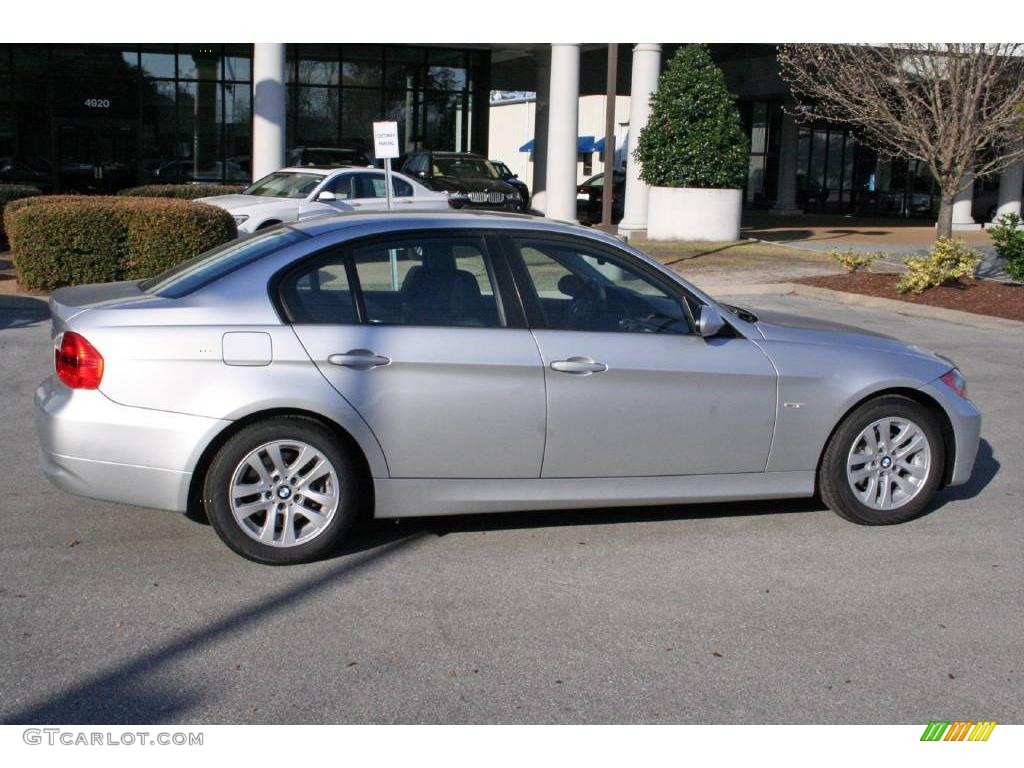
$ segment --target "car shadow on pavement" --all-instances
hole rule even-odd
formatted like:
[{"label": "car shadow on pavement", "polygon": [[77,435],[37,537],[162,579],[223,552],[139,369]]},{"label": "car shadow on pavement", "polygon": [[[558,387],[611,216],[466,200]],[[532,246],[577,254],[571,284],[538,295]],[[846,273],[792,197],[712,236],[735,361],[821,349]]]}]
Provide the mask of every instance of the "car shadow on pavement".
[{"label": "car shadow on pavement", "polygon": [[977,497],[992,480],[999,471],[1001,464],[995,457],[991,444],[986,439],[981,439],[972,474],[967,483],[940,491],[934,503],[928,512],[933,512],[949,502],[967,500]]},{"label": "car shadow on pavement", "polygon": [[371,569],[425,537],[426,532],[406,531],[373,548],[332,564],[326,569],[233,612],[147,652],[137,655],[90,679],[72,686],[46,700],[4,716],[1,722],[5,724],[123,724],[189,721],[187,713],[203,703],[204,691],[197,685],[190,691],[180,679],[164,685],[158,681],[173,675],[174,665],[205,648],[251,630],[280,612],[290,610],[320,594],[333,589],[355,574]]},{"label": "car shadow on pavement", "polygon": [[11,328],[21,328],[47,320],[50,316],[48,306],[45,300],[30,297],[18,296],[6,296],[0,295],[0,330]]},{"label": "car shadow on pavement", "polygon": [[394,519],[365,519],[351,532],[342,547],[331,556],[335,557],[348,555],[379,546],[384,543],[412,535],[439,538],[449,534],[543,528],[614,525],[632,523],[693,520],[827,511],[827,507],[815,497],[780,500],[601,508],[470,514]]}]

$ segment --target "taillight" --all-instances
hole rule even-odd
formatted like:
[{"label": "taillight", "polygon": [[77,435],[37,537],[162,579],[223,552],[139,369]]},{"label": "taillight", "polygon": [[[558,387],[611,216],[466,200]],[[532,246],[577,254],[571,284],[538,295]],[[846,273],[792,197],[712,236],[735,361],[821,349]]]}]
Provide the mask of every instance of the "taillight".
[{"label": "taillight", "polygon": [[97,389],[101,382],[104,366],[104,359],[97,349],[81,335],[72,331],[67,331],[62,334],[59,346],[55,350],[55,370],[58,377],[66,386],[75,389]]}]

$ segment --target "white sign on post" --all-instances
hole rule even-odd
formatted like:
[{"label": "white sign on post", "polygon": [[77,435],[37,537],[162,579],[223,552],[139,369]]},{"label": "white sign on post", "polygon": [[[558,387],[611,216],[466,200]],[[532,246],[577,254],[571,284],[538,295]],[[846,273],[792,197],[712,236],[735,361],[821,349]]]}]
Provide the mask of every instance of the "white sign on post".
[{"label": "white sign on post", "polygon": [[[394,121],[381,121],[372,123],[375,154],[375,158],[384,160],[386,195],[386,205],[388,210],[392,210],[392,192],[391,159],[400,157],[398,138],[398,124]],[[393,248],[389,252],[392,289],[397,291],[399,286],[398,276],[397,253]]]},{"label": "white sign on post", "polygon": [[398,138],[398,123],[393,121],[373,122],[373,134],[376,159],[391,159],[400,157]]},{"label": "white sign on post", "polygon": [[392,209],[392,194],[391,159],[400,156],[398,140],[398,124],[394,121],[382,121],[372,123],[375,152],[376,159],[384,159],[387,209]]}]

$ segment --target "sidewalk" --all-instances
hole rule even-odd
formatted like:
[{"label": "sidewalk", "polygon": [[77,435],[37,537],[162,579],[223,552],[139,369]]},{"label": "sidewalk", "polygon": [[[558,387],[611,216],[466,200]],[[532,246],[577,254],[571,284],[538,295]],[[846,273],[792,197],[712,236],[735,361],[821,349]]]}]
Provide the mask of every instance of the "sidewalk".
[{"label": "sidewalk", "polygon": [[[834,215],[807,214],[794,216],[775,216],[759,213],[744,216],[741,236],[768,242],[824,252],[832,248],[862,252],[884,252],[890,254],[889,263],[900,264],[905,257],[926,254],[935,240],[935,227],[926,220],[918,219],[863,218]],[[954,238],[960,239],[980,253],[983,260],[977,272],[978,277],[1001,279],[1006,278],[988,232],[981,230],[954,231]]]}]

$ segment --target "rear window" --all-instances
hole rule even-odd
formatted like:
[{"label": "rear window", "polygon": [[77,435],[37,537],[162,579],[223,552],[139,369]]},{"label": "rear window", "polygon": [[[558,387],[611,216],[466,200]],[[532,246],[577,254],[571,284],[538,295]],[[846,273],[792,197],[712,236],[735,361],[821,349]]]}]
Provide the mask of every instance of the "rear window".
[{"label": "rear window", "polygon": [[140,288],[147,293],[169,298],[180,298],[218,279],[231,272],[294,243],[307,238],[308,236],[290,228],[282,227],[238,239],[201,254],[141,283]]}]

